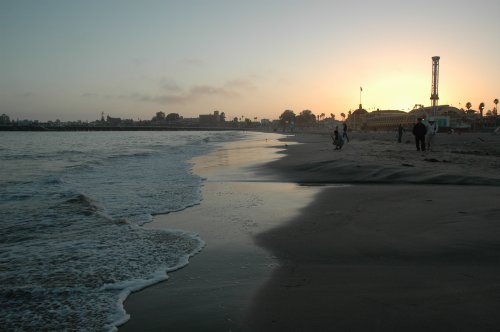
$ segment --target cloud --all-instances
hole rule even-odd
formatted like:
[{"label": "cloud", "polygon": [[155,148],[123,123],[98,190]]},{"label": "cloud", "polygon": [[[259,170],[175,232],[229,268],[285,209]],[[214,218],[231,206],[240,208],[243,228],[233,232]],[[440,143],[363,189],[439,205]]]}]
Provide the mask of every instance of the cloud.
[{"label": "cloud", "polygon": [[239,79],[231,80],[221,86],[211,85],[195,85],[186,90],[183,89],[179,86],[171,81],[166,79],[162,79],[159,84],[161,90],[167,92],[155,95],[139,92],[134,92],[126,94],[116,95],[106,95],[102,96],[97,93],[86,92],[81,95],[82,98],[96,98],[125,100],[137,102],[142,102],[162,104],[184,104],[192,102],[208,96],[214,97],[233,98],[241,98],[244,92],[256,90],[256,86],[251,81]]},{"label": "cloud", "polygon": [[160,84],[162,89],[168,91],[174,92],[178,92],[182,91],[181,87],[177,85],[177,84],[170,81],[164,80],[162,80]]},{"label": "cloud", "polygon": [[161,96],[157,96],[150,99],[151,103],[152,102],[163,104],[182,104],[187,102],[188,100],[187,98],[183,96],[169,95],[165,95]]},{"label": "cloud", "polygon": [[115,97],[116,99],[132,101],[137,102],[149,102],[161,104],[177,104],[184,103],[188,100],[185,96],[181,95],[155,95],[155,96],[147,94],[134,92],[136,93],[124,94]]},{"label": "cloud", "polygon": [[135,92],[133,93],[117,95],[117,99],[135,101],[149,101],[151,97],[149,95],[140,93],[139,92]]},{"label": "cloud", "polygon": [[250,91],[256,90],[257,88],[253,82],[249,80],[240,79],[237,79],[229,81],[224,86],[229,89],[234,89]]},{"label": "cloud", "polygon": [[235,79],[226,82],[223,86],[200,85],[194,86],[189,90],[193,96],[200,95],[219,95],[227,97],[240,97],[242,92],[254,91],[257,89],[256,85],[252,81],[243,79]]},{"label": "cloud", "polygon": [[153,96],[147,95],[143,95],[138,98],[136,98],[136,100],[144,102],[151,102],[161,104],[181,104],[186,102],[186,98],[184,96],[170,95],[161,95]]},{"label": "cloud", "polygon": [[189,67],[194,66],[199,66],[204,65],[204,63],[201,59],[191,58],[185,57],[187,58],[184,58],[180,61],[182,65],[189,66]]},{"label": "cloud", "polygon": [[87,92],[80,95],[82,96],[80,97],[85,98],[98,98],[100,97],[99,94],[95,93],[91,93]]},{"label": "cloud", "polygon": [[191,102],[207,96],[218,97],[216,96],[227,98],[237,98],[241,97],[240,93],[236,90],[249,90],[255,87],[249,81],[237,80],[233,80],[223,86],[207,85],[195,85],[191,87],[186,91],[182,90],[179,86],[168,82],[162,83],[162,87],[172,93],[156,95],[155,96],[144,94],[139,94],[135,93],[125,96],[127,98],[135,101],[148,102],[152,102],[162,104],[182,104]]},{"label": "cloud", "polygon": [[221,87],[206,85],[200,85],[196,86],[193,86],[190,90],[190,94],[192,97],[196,97],[206,95],[217,95],[227,97],[231,97],[231,98],[240,96],[239,95],[236,91],[235,91]]}]

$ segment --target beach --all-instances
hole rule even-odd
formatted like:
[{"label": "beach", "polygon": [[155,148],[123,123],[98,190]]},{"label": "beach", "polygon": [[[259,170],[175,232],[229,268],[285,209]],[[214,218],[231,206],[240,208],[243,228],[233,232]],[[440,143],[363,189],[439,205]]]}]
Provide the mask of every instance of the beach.
[{"label": "beach", "polygon": [[206,330],[219,331],[244,329],[244,319],[250,309],[252,299],[280,262],[264,248],[256,245],[254,236],[259,233],[283,224],[299,214],[301,209],[312,201],[320,188],[304,187],[291,182],[279,181],[273,173],[257,174],[257,170],[270,161],[280,158],[278,152],[284,150],[285,144],[277,140],[283,135],[263,134],[256,140],[245,140],[227,144],[212,153],[194,159],[194,172],[206,179],[202,188],[203,200],[199,205],[174,213],[156,216],[153,222],[144,227],[186,230],[198,234],[206,244],[202,251],[191,259],[186,267],[169,274],[168,280],[131,295],[124,304],[131,318],[125,325],[119,327],[119,331],[164,331],[169,329],[177,331],[197,331]]},{"label": "beach", "polygon": [[334,151],[328,133],[299,133],[286,137],[284,141],[264,141],[254,148],[247,146],[235,146],[195,159],[194,171],[206,178],[201,204],[180,212],[157,216],[147,227],[179,228],[198,233],[206,243],[205,248],[184,268],[169,274],[168,280],[131,295],[123,305],[132,318],[118,330],[233,331],[397,331],[401,330],[478,331],[496,330],[500,324],[497,314],[500,304],[500,284],[498,263],[500,256],[500,210],[498,206],[500,173],[499,137],[491,134],[438,134],[433,152],[416,152],[411,135],[406,132],[402,143],[397,143],[395,133],[354,133],[341,151]]}]

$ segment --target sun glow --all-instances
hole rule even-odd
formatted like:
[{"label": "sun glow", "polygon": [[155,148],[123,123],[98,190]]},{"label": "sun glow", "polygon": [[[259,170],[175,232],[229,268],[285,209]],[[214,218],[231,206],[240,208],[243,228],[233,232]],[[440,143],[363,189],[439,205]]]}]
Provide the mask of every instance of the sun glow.
[{"label": "sun glow", "polygon": [[[362,86],[361,102],[365,109],[394,109],[407,110],[417,104],[430,105],[432,56],[440,56],[439,104],[462,105],[470,101],[475,109],[484,101],[487,110],[493,107],[493,100],[499,97],[500,65],[496,55],[500,53],[500,43],[491,42],[498,39],[498,2],[455,2],[451,16],[449,6],[442,2],[426,0],[411,2],[365,1],[340,5],[338,1],[293,1],[277,0],[272,3],[217,1],[212,4],[176,2],[174,11],[170,2],[153,2],[150,7],[136,1],[116,9],[111,3],[89,0],[45,5],[42,15],[36,1],[26,3],[14,1],[0,7],[0,17],[5,28],[0,35],[2,54],[0,85],[0,109],[12,118],[47,120],[94,120],[100,118],[102,112],[113,117],[151,119],[157,111],[177,113],[187,119],[218,110],[229,115],[276,119],[286,108],[299,112],[308,108],[316,114],[341,114],[358,108]],[[481,19],[481,24],[465,24],[471,12]],[[429,40],[435,33],[439,40]],[[91,25],[87,17],[95,17]]]}]

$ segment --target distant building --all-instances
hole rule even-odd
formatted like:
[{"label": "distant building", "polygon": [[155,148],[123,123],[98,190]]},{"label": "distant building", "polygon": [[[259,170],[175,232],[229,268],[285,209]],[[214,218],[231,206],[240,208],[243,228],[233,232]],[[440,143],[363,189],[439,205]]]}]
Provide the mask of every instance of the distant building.
[{"label": "distant building", "polygon": [[416,123],[416,119],[420,117],[424,119],[437,121],[439,128],[464,128],[468,126],[465,122],[465,112],[452,106],[445,105],[425,107],[419,105],[409,112],[397,110],[380,110],[369,112],[361,108],[353,112],[349,116],[346,121],[349,127],[353,129],[380,130],[395,130],[400,124],[404,127],[410,128]]},{"label": "distant building", "polygon": [[436,121],[440,128],[463,128],[470,127],[470,125],[466,123],[466,115],[465,111],[449,105],[438,105],[440,106],[435,106],[415,108],[412,111],[408,112],[416,118],[420,117],[424,119]]},{"label": "distant building", "polygon": [[121,123],[122,122],[121,118],[115,118],[111,117],[108,115],[106,119],[106,123],[108,124],[117,125]]},{"label": "distant building", "polygon": [[363,129],[365,126],[366,120],[365,122],[365,117],[368,113],[366,110],[362,108],[362,104],[360,104],[358,109],[353,112],[349,112],[349,116],[346,120],[346,122],[349,128],[357,130],[358,129]]},{"label": "distant building", "polygon": [[214,113],[212,114],[203,115],[199,115],[199,123],[201,127],[209,127],[220,126],[224,124],[225,122],[225,112],[219,113],[219,111],[214,111]]},{"label": "distant building", "polygon": [[366,129],[381,130],[395,130],[400,124],[404,127],[408,127],[414,125],[416,121],[416,117],[409,114],[403,111],[397,110],[378,110],[376,111],[370,112],[365,115],[365,120],[364,125]]},{"label": "distant building", "polygon": [[199,118],[185,118],[183,117],[180,121],[179,123],[183,126],[192,127],[198,127],[199,125]]}]

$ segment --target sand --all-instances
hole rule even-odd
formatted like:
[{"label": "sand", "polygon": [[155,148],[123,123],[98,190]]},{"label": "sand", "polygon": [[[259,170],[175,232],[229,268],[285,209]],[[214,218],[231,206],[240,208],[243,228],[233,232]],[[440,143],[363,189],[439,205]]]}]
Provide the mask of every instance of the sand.
[{"label": "sand", "polygon": [[387,185],[359,185],[338,189],[326,189],[307,210],[307,214],[302,215],[289,224],[258,236],[259,242],[285,263],[275,271],[271,280],[260,290],[247,323],[253,331],[322,331],[327,330],[344,331],[475,331],[497,330],[500,325],[500,269],[499,263],[500,244],[500,210],[498,202],[500,189],[491,187],[467,187],[466,194],[459,188],[450,186],[416,185],[391,186]]},{"label": "sand", "polygon": [[200,205],[175,213],[157,216],[147,227],[188,230],[197,233],[206,243],[205,248],[191,260],[187,267],[169,274],[168,280],[131,295],[125,302],[125,309],[132,317],[126,324],[120,327],[119,331],[236,331],[244,329],[244,319],[252,304],[252,300],[258,290],[270,277],[279,262],[270,252],[255,244],[255,235],[285,223],[300,213],[301,209],[311,202],[320,189],[300,186],[294,183],[277,181],[273,174],[257,174],[248,167],[260,167],[263,163],[281,157],[276,153],[284,148],[284,144],[277,141],[282,135],[259,135],[259,139],[225,144],[223,148],[194,160],[194,171],[206,179],[202,189],[204,198]]},{"label": "sand", "polygon": [[292,139],[306,144],[287,146],[287,156],[269,165],[276,174],[284,174],[286,179],[302,183],[388,183],[443,184],[500,185],[500,136],[487,133],[445,134],[440,132],[435,139],[435,145],[430,152],[417,153],[412,134],[407,132],[403,135],[403,143],[397,143],[396,133],[379,132],[357,133],[350,133],[351,141],[338,151],[334,151],[329,136],[325,134],[296,134]]},{"label": "sand", "polygon": [[[182,228],[198,232],[207,243],[207,247],[184,268],[171,274],[169,280],[132,295],[124,305],[133,318],[119,330],[230,331],[482,331],[497,330],[500,325],[498,314],[500,307],[500,186],[500,137],[489,134],[438,134],[433,152],[417,153],[408,132],[399,145],[394,133],[352,133],[350,142],[341,151],[335,151],[327,134],[298,134],[284,142],[266,141],[253,150],[246,148],[227,149],[210,162],[210,156],[197,161],[197,170],[207,176],[202,205],[177,213],[158,217],[150,227]],[[285,156],[276,160],[272,146],[280,147]],[[263,156],[262,148],[271,153]],[[304,143],[293,145],[292,140]]]}]

